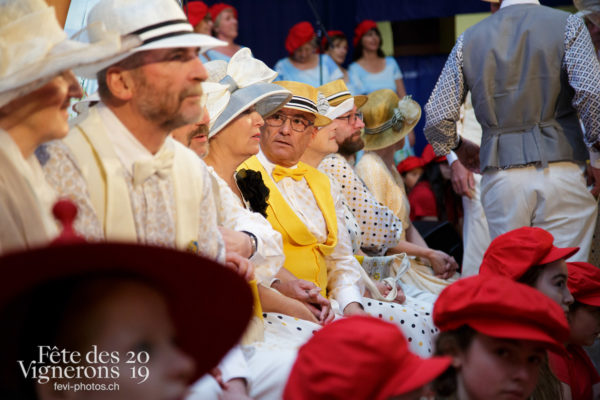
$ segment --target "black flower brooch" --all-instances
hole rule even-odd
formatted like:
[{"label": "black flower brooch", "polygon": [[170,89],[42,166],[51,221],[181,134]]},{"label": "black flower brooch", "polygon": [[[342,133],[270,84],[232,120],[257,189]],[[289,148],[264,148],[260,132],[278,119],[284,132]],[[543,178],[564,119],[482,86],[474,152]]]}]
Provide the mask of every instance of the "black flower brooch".
[{"label": "black flower brooch", "polygon": [[249,204],[252,211],[257,212],[264,216],[266,219],[267,200],[269,196],[269,190],[264,183],[262,177],[261,172],[248,169],[240,169],[235,176],[237,185],[245,201]]}]

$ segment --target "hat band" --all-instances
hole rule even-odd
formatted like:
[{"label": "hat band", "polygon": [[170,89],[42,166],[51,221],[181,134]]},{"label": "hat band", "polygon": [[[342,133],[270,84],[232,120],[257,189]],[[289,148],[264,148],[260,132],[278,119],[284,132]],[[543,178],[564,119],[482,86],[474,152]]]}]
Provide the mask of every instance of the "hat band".
[{"label": "hat band", "polygon": [[227,86],[227,90],[231,93],[232,93],[238,89],[238,86],[235,80],[230,75],[226,75],[224,78],[219,81],[219,85],[220,84]]},{"label": "hat band", "polygon": [[330,102],[331,102],[339,98],[347,96],[351,96],[351,95],[350,91],[341,91],[343,92],[336,93],[330,96],[326,97],[327,101]]},{"label": "hat band", "polygon": [[369,135],[373,135],[378,134],[390,128],[392,128],[397,131],[400,131],[402,127],[404,121],[404,117],[398,108],[393,109],[394,114],[393,117],[382,124],[381,126],[373,128],[365,128],[364,132]]},{"label": "hat band", "polygon": [[303,109],[310,113],[313,113],[318,114],[318,110],[316,105],[314,102],[307,98],[299,96],[294,95],[291,100],[287,103],[287,106],[293,106],[297,108]]},{"label": "hat band", "polygon": [[131,33],[139,36],[143,44],[147,44],[156,41],[169,37],[187,34],[193,32],[193,29],[187,20],[181,19],[165,21],[139,29]]}]

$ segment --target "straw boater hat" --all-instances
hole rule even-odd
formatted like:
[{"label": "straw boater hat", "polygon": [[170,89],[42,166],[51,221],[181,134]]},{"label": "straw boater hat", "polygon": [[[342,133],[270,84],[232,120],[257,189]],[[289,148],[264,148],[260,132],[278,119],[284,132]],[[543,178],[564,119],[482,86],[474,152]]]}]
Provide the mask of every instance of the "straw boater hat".
[{"label": "straw boater hat", "polygon": [[349,99],[353,99],[353,104],[359,109],[367,102],[368,98],[367,96],[363,95],[352,96],[349,90],[342,79],[339,79],[323,85],[318,88],[319,92],[323,93],[327,100],[332,106],[336,106]]},{"label": "straw boater hat", "polygon": [[395,92],[389,89],[382,89],[369,94],[367,103],[361,108],[364,116],[365,129],[362,138],[365,144],[364,151],[383,149],[396,143],[405,137],[416,125],[419,121],[421,116],[421,108],[418,103],[412,100],[410,96],[405,96],[401,101],[398,97]]},{"label": "straw boater hat", "polygon": [[573,0],[574,4],[578,11],[579,12],[575,14],[583,18],[587,18],[597,26],[600,26],[600,0]]},{"label": "straw boater hat", "polygon": [[[0,256],[0,272],[9,273],[11,277],[0,282],[0,325],[4,328],[1,337],[15,343],[3,342],[4,348],[1,360],[16,366],[16,352],[27,324],[21,319],[29,314],[36,315],[44,304],[35,304],[31,301],[40,297],[40,293],[51,293],[60,299],[60,294],[53,289],[60,287],[64,288],[66,282],[76,282],[105,277],[125,278],[146,283],[155,288],[165,297],[175,328],[179,345],[184,352],[193,357],[196,364],[195,378],[205,374],[217,364],[230,348],[238,342],[247,325],[252,313],[252,295],[248,284],[234,272],[215,262],[197,255],[165,248],[121,243],[87,243],[73,234],[72,227],[69,223],[52,246]],[[71,214],[64,219],[74,219],[76,212],[66,207],[76,208],[71,204],[62,204],[55,206],[55,213]],[[38,321],[35,332],[29,332],[42,337],[52,336],[55,332],[49,332],[50,328]],[[42,311],[53,319],[62,317],[63,309],[46,309]],[[22,315],[17,318],[10,310],[20,310]],[[3,376],[0,380],[4,387],[8,378]],[[64,299],[72,303],[78,299]],[[6,365],[0,365],[0,369],[5,370]]]},{"label": "straw boater hat", "polygon": [[[243,48],[234,54],[229,62],[219,60],[210,62],[205,65],[209,75],[208,82],[221,83],[227,90],[220,93],[216,92],[209,96],[207,103],[211,117],[211,128],[209,134],[209,138],[213,137],[245,110],[255,105],[258,112],[264,119],[281,108],[292,96],[291,92],[278,85],[271,83],[278,74],[268,67],[261,61],[252,57],[251,49]],[[217,114],[211,109],[220,108],[224,102],[226,106],[219,117],[213,120],[212,116]]]},{"label": "straw boater hat", "polygon": [[319,113],[317,105],[318,99],[318,90],[312,86],[304,83],[292,81],[277,81],[276,84],[290,91],[293,95],[287,104],[284,105],[284,108],[302,111],[312,114],[316,117],[314,125],[318,127],[326,125],[330,123],[331,119]]},{"label": "straw boater hat", "polygon": [[[49,6],[42,0],[0,1],[0,107],[41,87],[62,72],[79,66],[93,64],[121,53],[127,49],[121,44],[120,34],[108,32],[102,23],[98,23],[88,27],[86,32],[92,31],[96,32],[97,40],[91,43],[84,43],[69,39],[57,21],[54,8]],[[98,71],[98,66],[91,65],[90,70]]]},{"label": "straw boater hat", "polygon": [[[113,58],[102,64],[102,68],[106,68],[137,52],[159,49],[199,47],[202,53],[212,48],[226,45],[227,43],[207,35],[194,33],[192,25],[188,21],[183,11],[174,0],[102,0],[89,12],[88,23],[99,21],[104,23],[110,31],[114,31],[125,37],[138,37],[141,41],[140,45],[122,55]],[[76,73],[87,78],[96,79],[95,72],[86,69],[79,69]]]}]

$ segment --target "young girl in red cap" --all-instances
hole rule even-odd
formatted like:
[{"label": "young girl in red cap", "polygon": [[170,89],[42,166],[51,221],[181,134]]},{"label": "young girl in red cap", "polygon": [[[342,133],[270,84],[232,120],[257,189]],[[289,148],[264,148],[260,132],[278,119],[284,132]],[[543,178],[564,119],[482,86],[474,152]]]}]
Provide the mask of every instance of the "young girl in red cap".
[{"label": "young girl in red cap", "polygon": [[437,354],[453,356],[452,367],[433,383],[439,397],[461,400],[490,400],[503,399],[524,400],[529,398],[536,388],[547,349],[560,349],[568,336],[569,330],[565,315],[556,303],[538,291],[504,277],[496,276],[483,277],[479,275],[457,281],[442,292],[434,306],[433,319],[441,332],[437,341]]},{"label": "young girl in red cap", "polygon": [[552,370],[566,388],[566,399],[579,400],[588,400],[597,399],[600,395],[600,376],[583,347],[593,345],[600,333],[600,269],[589,263],[577,262],[568,263],[568,287],[575,300],[569,310],[568,317],[571,329],[570,336],[566,346],[567,351],[562,353],[550,352],[549,359]]}]

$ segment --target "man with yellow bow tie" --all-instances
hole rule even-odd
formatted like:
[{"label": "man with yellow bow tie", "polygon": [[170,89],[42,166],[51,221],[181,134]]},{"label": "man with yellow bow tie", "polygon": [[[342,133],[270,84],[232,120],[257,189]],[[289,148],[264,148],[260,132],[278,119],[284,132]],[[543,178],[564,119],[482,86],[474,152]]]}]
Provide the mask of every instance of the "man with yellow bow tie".
[{"label": "man with yellow bow tie", "polygon": [[[331,122],[328,118],[318,113],[317,104],[318,91],[313,87],[304,83],[282,81],[276,83],[291,91],[293,98],[280,110],[266,119],[261,131],[260,153],[242,164],[239,168],[260,171],[264,182],[270,191],[267,210],[268,219],[274,229],[282,234],[286,259],[283,267],[297,278],[310,282],[317,287],[323,297],[336,300],[343,315],[366,314],[362,306],[360,265],[353,256],[347,231],[340,222],[343,217],[341,195],[332,193],[328,176],[299,161],[315,132],[315,126],[322,126]],[[272,283],[272,287],[291,297],[295,296],[284,276]]]}]

